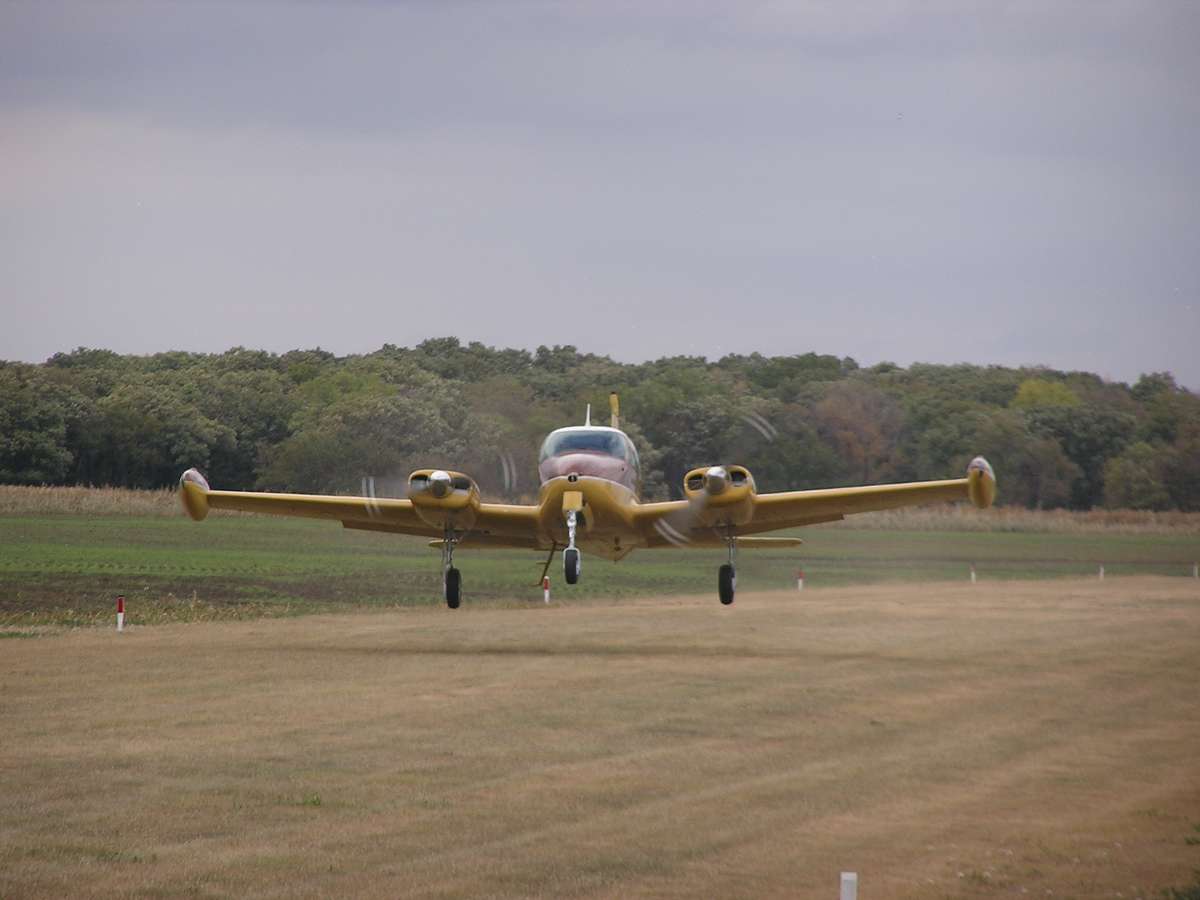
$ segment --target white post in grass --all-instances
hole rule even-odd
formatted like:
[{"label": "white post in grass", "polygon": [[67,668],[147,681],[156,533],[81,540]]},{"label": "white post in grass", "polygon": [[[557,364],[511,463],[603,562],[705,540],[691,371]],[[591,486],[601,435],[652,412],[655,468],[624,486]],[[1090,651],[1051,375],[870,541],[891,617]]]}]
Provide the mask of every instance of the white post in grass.
[{"label": "white post in grass", "polygon": [[544,576],[542,585],[544,596],[544,603],[547,604],[550,602],[550,580],[548,576]]},{"label": "white post in grass", "polygon": [[797,570],[797,590],[803,590],[804,586],[804,573],[802,568]]},{"label": "white post in grass", "polygon": [[1103,564],[1100,564],[1098,574],[1098,579],[1102,581],[1105,576],[1105,568]]},{"label": "white post in grass", "polygon": [[841,872],[840,900],[857,900],[857,886],[858,882],[857,873],[851,872]]},{"label": "white post in grass", "polygon": [[1192,572],[1193,578],[1200,579],[1200,563],[1194,562]]},{"label": "white post in grass", "polygon": [[118,632],[122,632],[123,630],[125,614],[125,599],[123,595],[116,597],[116,604],[117,608],[116,621],[117,621],[116,628]]},{"label": "white post in grass", "polygon": [[977,575],[976,568],[974,562],[970,566],[970,580],[972,584],[976,584],[977,580]]}]

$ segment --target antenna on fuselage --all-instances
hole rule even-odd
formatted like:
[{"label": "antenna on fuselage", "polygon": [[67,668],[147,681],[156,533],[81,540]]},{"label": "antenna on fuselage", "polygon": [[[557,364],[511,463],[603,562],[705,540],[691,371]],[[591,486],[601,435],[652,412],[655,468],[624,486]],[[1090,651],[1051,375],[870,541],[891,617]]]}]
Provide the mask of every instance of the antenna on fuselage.
[{"label": "antenna on fuselage", "polygon": [[610,392],[609,399],[611,415],[611,427],[615,429],[619,429],[619,397],[616,391]]},{"label": "antenna on fuselage", "polygon": [[591,418],[591,406],[589,402],[586,408],[586,412],[585,427],[590,427],[591,425],[590,416]]}]

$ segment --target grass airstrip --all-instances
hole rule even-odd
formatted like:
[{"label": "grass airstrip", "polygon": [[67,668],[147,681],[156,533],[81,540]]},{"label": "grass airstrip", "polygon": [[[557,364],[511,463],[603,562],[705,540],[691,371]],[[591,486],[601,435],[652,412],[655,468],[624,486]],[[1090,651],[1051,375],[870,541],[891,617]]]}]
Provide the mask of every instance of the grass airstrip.
[{"label": "grass airstrip", "polygon": [[[837,897],[839,871],[859,872],[859,897],[1163,897],[1165,888],[1191,888],[1200,865],[1200,582],[1189,576],[1200,543],[1193,522],[1038,523],[991,532],[962,530],[937,519],[889,520],[869,529],[809,529],[801,555],[742,553],[738,602],[728,609],[715,602],[713,552],[636,554],[624,563],[585,562],[584,590],[568,595],[556,577],[553,603],[542,605],[534,554],[461,553],[468,598],[456,613],[437,603],[437,555],[417,542],[344,532],[336,526],[231,515],[196,524],[149,510],[5,509],[0,495],[0,634],[30,639],[0,641],[0,896]],[[129,597],[128,631],[112,630],[113,594]],[[806,590],[795,591],[796,566],[805,567]]]}]

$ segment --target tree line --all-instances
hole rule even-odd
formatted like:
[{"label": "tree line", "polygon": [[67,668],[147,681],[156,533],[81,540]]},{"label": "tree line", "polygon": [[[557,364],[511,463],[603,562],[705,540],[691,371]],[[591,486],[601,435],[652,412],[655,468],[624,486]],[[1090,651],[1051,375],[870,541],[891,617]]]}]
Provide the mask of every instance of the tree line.
[{"label": "tree line", "polygon": [[787,356],[729,355],[715,361],[684,355],[629,365],[567,346],[499,349],[450,337],[341,357],[319,349],[272,353],[238,347],[219,354],[172,352],[139,357],[84,347],[39,364],[0,362],[0,483],[159,487],[173,484],[183,469],[197,465],[217,488],[357,493],[365,476],[373,476],[380,493],[402,494],[406,473],[430,464],[464,471],[476,478],[487,496],[512,499],[536,492],[537,449],[548,430],[582,422],[584,406],[591,402],[596,421],[607,422],[608,391],[620,391],[624,426],[640,449],[647,498],[679,497],[684,473],[698,464],[741,463],[752,469],[761,490],[803,489],[849,484],[959,477],[974,454],[987,455],[997,471],[1002,502],[1034,508],[1124,508],[1200,510],[1200,399],[1164,372],[1144,374],[1131,386],[1083,372],[967,365],[859,366],[853,359],[810,353]]}]

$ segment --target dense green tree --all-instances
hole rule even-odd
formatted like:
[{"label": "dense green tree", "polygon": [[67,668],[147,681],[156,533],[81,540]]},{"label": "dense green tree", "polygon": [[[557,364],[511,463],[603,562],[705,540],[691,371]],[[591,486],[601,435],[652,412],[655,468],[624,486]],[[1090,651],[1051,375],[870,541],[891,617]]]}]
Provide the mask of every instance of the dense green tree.
[{"label": "dense green tree", "polygon": [[608,422],[608,391],[621,392],[623,421],[641,452],[647,496],[679,496],[683,473],[695,466],[738,462],[752,469],[762,491],[955,476],[976,453],[989,456],[999,476],[1001,502],[1041,507],[1134,503],[1200,510],[1200,399],[1164,372],[1144,374],[1132,387],[1087,373],[1036,368],[886,363],[862,370],[854,360],[809,352],[783,356],[729,355],[716,361],[682,355],[628,365],[566,345],[542,346],[532,353],[441,336],[408,348],[385,343],[378,351],[341,357],[319,349],[275,353],[239,347],[217,354],[171,351],[140,357],[87,348],[56,354],[42,366],[0,363],[0,481],[162,486],[174,483],[183,467],[198,465],[220,486],[358,491],[363,476],[375,475],[380,490],[403,491],[407,469],[430,464],[471,473],[490,496],[528,499],[536,489],[537,447],[551,429],[582,421],[588,403],[595,422]]},{"label": "dense green tree", "polygon": [[1111,508],[1146,509],[1159,510],[1169,507],[1170,499],[1164,480],[1170,451],[1156,448],[1145,442],[1138,442],[1125,449],[1123,453],[1109,460],[1105,468],[1105,505]]},{"label": "dense green tree", "polygon": [[1074,407],[1080,405],[1080,400],[1077,394],[1063,383],[1039,378],[1023,380],[1010,404],[1015,409],[1034,409],[1048,407]]},{"label": "dense green tree", "polygon": [[794,401],[804,385],[814,382],[827,382],[841,379],[857,368],[857,364],[849,358],[844,360],[832,355],[819,355],[812,352],[795,356],[767,357],[755,352],[749,356],[731,355],[723,357],[715,366],[721,370],[741,377],[757,396],[770,396],[783,401]]},{"label": "dense green tree", "polygon": [[259,480],[260,486],[273,489],[324,492],[346,492],[357,488],[364,476],[397,477],[419,451],[428,452],[431,463],[444,453],[452,438],[449,427],[435,406],[395,390],[386,392],[363,390],[324,405],[319,416],[306,412],[301,414],[293,434],[265,453],[265,466]]},{"label": "dense green tree", "polygon": [[1200,511],[1200,415],[1181,426],[1179,435],[1164,463],[1164,478],[1172,507],[1186,511]]},{"label": "dense green tree", "polygon": [[863,380],[844,380],[829,385],[824,397],[813,407],[813,416],[818,432],[846,463],[854,478],[865,484],[874,483],[892,474],[896,465],[893,455],[903,424],[903,416],[899,405],[887,394]]},{"label": "dense green tree", "polygon": [[195,466],[208,471],[214,452],[232,453],[236,442],[234,430],[219,420],[206,416],[188,394],[188,388],[172,374],[163,373],[129,380],[93,404],[80,423],[78,452],[80,480],[89,483],[145,488],[172,484],[184,469]]},{"label": "dense green tree", "polygon": [[1128,445],[1136,427],[1132,416],[1105,408],[1084,405],[1075,407],[1063,406],[1042,407],[1026,411],[1028,426],[1034,436],[1056,439],[1066,457],[1081,471],[1071,486],[1070,507],[1078,509],[1087,509],[1102,502],[1104,494],[1104,473],[1108,460],[1117,455]]},{"label": "dense green tree", "polygon": [[1132,397],[1138,402],[1143,404],[1162,394],[1172,394],[1178,391],[1178,387],[1174,378],[1169,372],[1157,372],[1153,373],[1142,374],[1130,390]]},{"label": "dense green tree", "polygon": [[213,446],[209,461],[209,474],[213,481],[233,489],[250,489],[255,484],[259,459],[264,452],[289,437],[289,423],[299,404],[288,377],[275,369],[254,368],[249,370],[233,370],[197,375],[195,405],[207,418],[224,423],[232,431],[232,440]]},{"label": "dense green tree", "polygon": [[983,455],[994,464],[998,486],[1005,503],[1036,509],[1064,507],[1070,501],[1072,484],[1083,475],[1081,470],[1069,460],[1056,440],[1030,434],[1024,415],[1012,410],[1000,410],[993,412],[977,412],[974,417],[975,430],[971,445],[976,453]]},{"label": "dense green tree", "polygon": [[645,431],[661,454],[663,476],[671,497],[681,497],[684,475],[693,468],[731,462],[728,456],[736,445],[743,425],[732,402],[724,398],[710,398],[685,401],[661,419],[649,420],[639,416],[639,422],[646,422]]},{"label": "dense green tree", "polygon": [[0,483],[37,484],[59,483],[68,477],[73,463],[73,455],[67,443],[69,425],[78,415],[84,398],[58,380],[46,368],[19,364],[0,364]]}]

